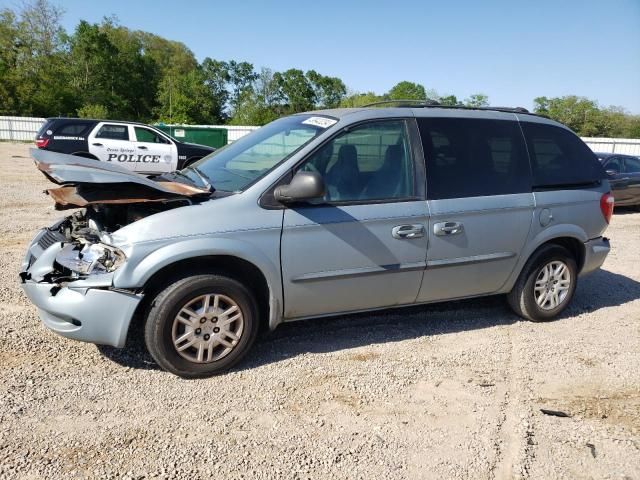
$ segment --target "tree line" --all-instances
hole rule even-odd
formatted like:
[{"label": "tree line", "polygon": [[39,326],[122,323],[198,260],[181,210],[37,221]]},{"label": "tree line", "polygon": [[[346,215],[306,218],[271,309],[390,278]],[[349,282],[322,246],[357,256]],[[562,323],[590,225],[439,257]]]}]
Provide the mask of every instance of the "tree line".
[{"label": "tree line", "polygon": [[[410,99],[435,101],[443,105],[480,107],[489,105],[489,98],[480,92],[462,100],[451,94],[441,94],[418,83],[401,81],[384,94],[352,92],[340,78],[322,75],[314,70],[304,71],[293,68],[280,72],[264,67],[257,69],[250,62],[207,58],[200,62],[186,45],[148,32],[131,30],[119,24],[115,18],[106,18],[99,23],[80,22],[70,34],[61,27],[62,10],[47,0],[31,0],[17,9],[6,8],[0,11],[0,115],[43,116],[72,116],[168,123],[262,125],[283,115],[320,108],[356,107],[387,100]],[[539,97],[534,100],[534,111],[562,122],[583,136],[640,137],[640,116],[629,115],[622,107],[600,107],[596,101],[575,95],[556,98]]]}]

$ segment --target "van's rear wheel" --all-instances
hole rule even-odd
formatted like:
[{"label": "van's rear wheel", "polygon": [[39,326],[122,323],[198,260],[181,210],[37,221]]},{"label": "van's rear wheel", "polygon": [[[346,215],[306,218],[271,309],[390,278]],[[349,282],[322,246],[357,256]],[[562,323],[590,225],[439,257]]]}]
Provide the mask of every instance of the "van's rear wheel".
[{"label": "van's rear wheel", "polygon": [[533,254],[523,269],[518,280],[512,290],[507,296],[509,304],[516,313],[524,318],[534,321],[544,321],[552,319],[565,309],[572,299],[577,283],[577,265],[571,253],[565,248],[558,245],[550,244],[542,247]]},{"label": "van's rear wheel", "polygon": [[257,306],[254,297],[242,284],[231,278],[219,275],[198,275],[183,279],[169,286],[156,297],[148,314],[145,326],[145,342],[152,357],[163,368],[184,378],[197,378],[211,376],[228,370],[246,354],[255,340],[258,330]]}]

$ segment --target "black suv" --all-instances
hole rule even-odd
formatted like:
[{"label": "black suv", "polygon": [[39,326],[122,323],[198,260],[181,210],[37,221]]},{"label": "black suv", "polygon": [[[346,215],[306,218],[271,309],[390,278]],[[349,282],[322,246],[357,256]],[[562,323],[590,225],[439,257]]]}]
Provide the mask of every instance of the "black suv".
[{"label": "black suv", "polygon": [[69,118],[48,118],[37,133],[36,144],[37,148],[119,164],[133,171],[145,174],[156,174],[178,170],[214,151],[212,147],[181,142],[161,131],[148,125],[133,122]]}]

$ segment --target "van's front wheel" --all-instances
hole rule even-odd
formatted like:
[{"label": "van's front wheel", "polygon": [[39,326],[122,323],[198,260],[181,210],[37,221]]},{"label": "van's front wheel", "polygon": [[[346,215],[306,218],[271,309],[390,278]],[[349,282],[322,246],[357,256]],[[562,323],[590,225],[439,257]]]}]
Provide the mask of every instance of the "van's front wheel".
[{"label": "van's front wheel", "polygon": [[545,321],[556,317],[570,302],[574,294],[577,282],[577,265],[571,253],[565,248],[559,245],[550,244],[542,247],[534,253],[525,266],[512,290],[507,296],[510,305],[516,314],[533,321]]},{"label": "van's front wheel", "polygon": [[231,278],[225,276],[209,274],[185,278],[169,286],[155,297],[147,317],[145,327],[145,343],[152,357],[163,368],[184,378],[200,378],[214,375],[228,370],[242,358],[254,343],[258,330],[257,306],[254,297],[242,284]]}]

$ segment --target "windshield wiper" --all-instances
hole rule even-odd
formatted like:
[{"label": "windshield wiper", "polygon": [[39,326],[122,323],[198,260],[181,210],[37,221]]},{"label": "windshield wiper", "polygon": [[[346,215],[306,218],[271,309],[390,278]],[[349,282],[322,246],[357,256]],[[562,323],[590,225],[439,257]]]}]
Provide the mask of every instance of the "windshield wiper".
[{"label": "windshield wiper", "polygon": [[197,167],[193,166],[187,166],[186,169],[191,170],[195,173],[202,182],[207,189],[212,193],[216,190],[215,189],[211,184],[208,179]]}]

